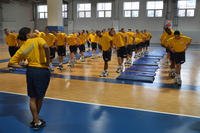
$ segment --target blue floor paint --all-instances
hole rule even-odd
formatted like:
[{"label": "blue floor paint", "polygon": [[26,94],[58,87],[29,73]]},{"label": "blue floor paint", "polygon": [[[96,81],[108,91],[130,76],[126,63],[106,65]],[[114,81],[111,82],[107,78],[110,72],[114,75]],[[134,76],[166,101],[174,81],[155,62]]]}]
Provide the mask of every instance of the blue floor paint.
[{"label": "blue floor paint", "polygon": [[11,59],[7,58],[9,59],[2,59],[1,58],[0,63],[4,63],[9,61]]},{"label": "blue floor paint", "polygon": [[[152,83],[145,83],[134,81],[124,80],[120,80],[108,78],[101,78],[93,77],[79,76],[65,75],[52,73],[51,77],[52,76],[54,78],[70,79],[75,80],[90,81],[101,82],[117,84],[122,84],[137,85],[150,88],[160,89],[167,88],[175,89],[192,90],[197,91],[199,90],[200,92],[200,86],[188,85],[182,85],[181,88],[173,84],[159,83],[155,83],[155,81],[152,85]],[[0,73],[6,73],[19,74],[23,74],[24,76],[25,72],[26,71],[15,71],[11,72],[7,70],[0,69]]]},{"label": "blue floor paint", "polygon": [[[157,113],[128,109],[88,104],[55,100],[45,99],[41,113],[41,117],[46,120],[47,126],[41,130],[36,133],[198,133],[200,132],[200,119],[198,118],[189,117]],[[29,122],[31,121],[31,116],[28,107],[28,99],[26,96],[16,95],[5,93],[0,93],[0,133],[35,133],[29,126]]]}]

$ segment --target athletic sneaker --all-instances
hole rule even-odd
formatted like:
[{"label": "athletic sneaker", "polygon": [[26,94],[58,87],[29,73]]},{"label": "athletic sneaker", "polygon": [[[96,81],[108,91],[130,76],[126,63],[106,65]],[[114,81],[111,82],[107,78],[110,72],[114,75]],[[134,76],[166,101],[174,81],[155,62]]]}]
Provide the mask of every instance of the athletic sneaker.
[{"label": "athletic sneaker", "polygon": [[32,122],[31,128],[35,129],[33,130],[38,130],[46,126],[46,122],[42,120],[39,120],[39,123],[36,123]]},{"label": "athletic sneaker", "polygon": [[85,60],[84,56],[81,56],[80,60],[81,62],[85,62]]},{"label": "athletic sneaker", "polygon": [[176,76],[175,79],[176,84],[180,86],[181,86],[182,82],[181,78],[179,77],[181,76]]},{"label": "athletic sneaker", "polygon": [[117,73],[121,73],[122,71],[122,67],[118,67],[116,71]]},{"label": "athletic sneaker", "polygon": [[170,71],[169,75],[171,78],[175,78],[176,73],[174,71]]},{"label": "athletic sneaker", "polygon": [[[42,120],[44,119],[38,119],[45,124],[46,126],[46,121]],[[34,121],[31,121],[30,124],[31,128],[34,124]]]},{"label": "athletic sneaker", "polygon": [[63,65],[59,65],[57,68],[57,69],[62,70],[63,70]]},{"label": "athletic sneaker", "polygon": [[107,77],[109,73],[107,72],[109,71],[103,71],[100,76],[101,77]]}]

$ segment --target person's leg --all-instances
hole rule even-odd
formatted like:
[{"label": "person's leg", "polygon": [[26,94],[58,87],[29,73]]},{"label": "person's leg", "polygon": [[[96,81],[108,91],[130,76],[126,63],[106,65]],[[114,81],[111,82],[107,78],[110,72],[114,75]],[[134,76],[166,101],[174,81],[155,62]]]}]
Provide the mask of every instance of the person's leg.
[{"label": "person's leg", "polygon": [[37,102],[36,98],[30,98],[30,110],[32,114],[34,124],[35,123],[39,123],[39,117],[38,113]]},{"label": "person's leg", "polygon": [[106,60],[104,63],[104,71],[107,71],[108,69],[108,62]]},{"label": "person's leg", "polygon": [[43,100],[44,99],[38,99],[36,100],[37,110],[38,114],[39,114],[42,106]]}]

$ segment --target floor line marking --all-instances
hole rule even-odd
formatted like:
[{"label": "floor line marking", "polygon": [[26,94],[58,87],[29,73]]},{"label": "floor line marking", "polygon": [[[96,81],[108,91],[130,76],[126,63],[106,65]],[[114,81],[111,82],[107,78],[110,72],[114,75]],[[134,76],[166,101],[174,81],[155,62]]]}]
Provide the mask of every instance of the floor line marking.
[{"label": "floor line marking", "polygon": [[[73,100],[69,100],[57,98],[47,97],[44,98],[47,99],[56,100],[58,101],[69,102],[81,104],[93,105],[100,106],[109,107],[123,109],[138,111],[153,113],[168,115],[180,116],[185,117],[196,118],[200,119],[200,116],[189,115],[183,114],[172,113],[159,111],[150,110],[146,109],[134,108],[119,106],[112,105],[106,104],[95,103],[89,102],[85,102]],[[17,95],[25,96],[29,97],[26,94],[18,93],[4,91],[0,91],[0,93],[12,94]]]}]

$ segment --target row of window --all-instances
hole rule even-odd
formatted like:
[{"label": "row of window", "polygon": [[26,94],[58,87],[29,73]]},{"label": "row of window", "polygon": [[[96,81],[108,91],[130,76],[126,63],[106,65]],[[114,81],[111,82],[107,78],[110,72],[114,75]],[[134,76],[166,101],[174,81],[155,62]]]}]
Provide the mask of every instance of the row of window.
[{"label": "row of window", "polygon": [[[196,0],[178,0],[177,9],[178,7],[178,16],[181,17],[193,17],[195,13],[196,4]],[[164,6],[163,1],[147,1],[146,7],[147,11],[147,17],[162,17],[163,15],[163,8]],[[126,17],[139,17],[140,2],[136,2],[124,2],[123,5],[123,16]],[[112,3],[110,2],[106,2],[108,3],[97,3],[97,17],[102,18],[108,18],[112,17]],[[78,3],[77,6],[77,17],[80,18],[90,18],[91,16],[91,3]],[[48,5],[38,5],[38,18],[42,19],[48,17],[47,6]],[[62,9],[62,14],[63,18],[67,18],[67,13],[68,7],[67,9],[67,4],[63,4]]]}]

